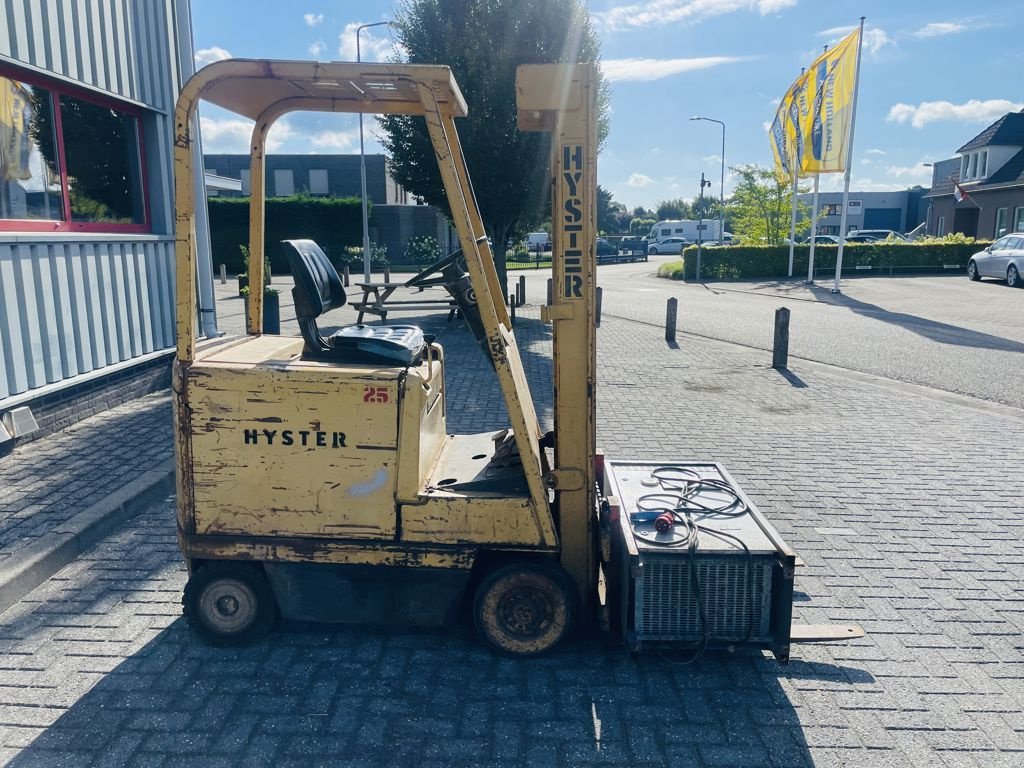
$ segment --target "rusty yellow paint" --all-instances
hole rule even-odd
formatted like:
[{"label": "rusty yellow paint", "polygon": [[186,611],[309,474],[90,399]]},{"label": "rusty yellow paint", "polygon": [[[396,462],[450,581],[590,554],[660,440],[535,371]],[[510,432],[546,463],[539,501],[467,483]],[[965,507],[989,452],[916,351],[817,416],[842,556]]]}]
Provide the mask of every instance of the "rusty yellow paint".
[{"label": "rusty yellow paint", "polygon": [[497,373],[530,492],[532,514],[545,546],[554,547],[558,541],[543,479],[539,424],[521,359],[497,280],[486,234],[472,190],[453,121],[441,113],[431,89],[425,84],[419,84],[424,104],[426,122],[452,214],[453,220],[465,258],[487,336],[487,347]]},{"label": "rusty yellow paint", "polygon": [[[518,122],[522,129],[553,131],[551,161],[553,268],[552,306],[545,314],[553,324],[555,470],[550,476],[557,494],[562,564],[576,582],[582,603],[581,615],[587,616],[594,597],[596,578],[594,543],[596,422],[594,393],[596,364],[595,308],[596,282],[596,222],[597,74],[594,64],[522,65],[517,71]],[[559,487],[558,478],[565,477],[567,487]]]},{"label": "rusty yellow paint", "polygon": [[434,568],[449,568],[463,570],[471,569],[478,548],[474,546],[442,547],[404,543],[394,544],[367,542],[354,543],[328,539],[299,539],[279,537],[271,538],[216,536],[191,536],[178,532],[179,547],[189,561],[210,559],[328,563],[373,566],[392,566]]},{"label": "rusty yellow paint", "polygon": [[425,502],[418,505],[402,505],[402,541],[442,544],[476,544],[481,546],[522,547],[538,548],[542,546],[528,496],[495,496],[449,494],[442,491],[429,494]]},{"label": "rusty yellow paint", "polygon": [[[544,482],[546,460],[539,446],[540,428],[453,122],[467,111],[449,68],[433,66],[227,60],[205,67],[184,86],[175,111],[176,230],[178,355],[174,371],[179,540],[187,559],[255,559],[469,569],[479,548],[556,550],[559,541]],[[195,342],[195,250],[190,123],[201,98],[255,120],[250,149],[250,285],[257,289],[263,282],[266,135],[276,119],[295,110],[370,112],[425,116],[483,320],[527,485],[463,493],[444,487],[447,476],[472,479],[494,447],[487,436],[446,435],[443,351],[435,344],[423,364],[407,369],[302,360],[302,339],[261,335],[262,290],[250,291],[248,336]]]},{"label": "rusty yellow paint", "polygon": [[431,364],[429,377],[422,375],[423,368],[411,370],[406,380],[405,401],[399,425],[399,471],[396,498],[399,502],[417,502],[425,491],[432,470],[436,464],[443,448],[447,435],[445,404],[443,349],[434,343],[430,349]]},{"label": "rusty yellow paint", "polygon": [[[300,360],[302,339],[262,335],[197,356],[186,375],[189,408],[187,430],[190,440],[194,532],[209,534],[288,535],[389,539],[396,534],[395,498],[399,474],[399,423],[425,423],[443,437],[445,422],[429,419],[430,405],[437,412],[441,363],[434,358],[411,371]],[[419,474],[421,451],[440,451],[440,436],[422,446],[418,434],[407,440],[414,448],[406,452],[413,484],[422,489],[423,479]],[[423,385],[427,378],[436,386]]]}]

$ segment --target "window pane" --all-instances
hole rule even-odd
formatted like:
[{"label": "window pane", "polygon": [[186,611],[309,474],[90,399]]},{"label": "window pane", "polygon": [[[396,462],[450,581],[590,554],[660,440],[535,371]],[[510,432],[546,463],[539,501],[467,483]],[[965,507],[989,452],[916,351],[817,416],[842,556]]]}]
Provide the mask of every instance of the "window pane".
[{"label": "window pane", "polygon": [[292,170],[288,169],[274,171],[274,196],[289,196],[294,195],[294,179]]},{"label": "window pane", "polygon": [[1015,215],[1014,232],[1020,232],[1024,231],[1024,207],[1019,207],[1015,209]]},{"label": "window pane", "polygon": [[328,174],[326,169],[311,169],[309,172],[309,192],[312,194],[328,194]]},{"label": "window pane", "polygon": [[72,220],[79,222],[101,222],[125,224],[144,224],[145,220],[141,178],[140,154],[136,119],[119,111],[62,94],[59,98]]},{"label": "window pane", "polygon": [[995,230],[995,237],[1001,237],[1006,234],[1006,230],[1007,208],[999,208],[996,213]]},{"label": "window pane", "polygon": [[64,215],[54,128],[51,93],[44,89],[0,76],[0,218],[28,220],[61,220]]}]

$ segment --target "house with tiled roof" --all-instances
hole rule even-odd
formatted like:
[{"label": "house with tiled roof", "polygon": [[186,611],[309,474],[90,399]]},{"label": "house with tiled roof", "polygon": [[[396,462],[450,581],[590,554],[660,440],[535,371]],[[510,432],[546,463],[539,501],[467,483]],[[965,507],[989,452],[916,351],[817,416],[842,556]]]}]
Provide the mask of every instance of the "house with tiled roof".
[{"label": "house with tiled roof", "polygon": [[[926,197],[929,203],[927,232],[931,235],[943,235],[957,232],[983,239],[995,239],[1009,232],[1024,231],[1024,111],[1006,114],[957,150],[957,157],[934,164],[932,188]],[[957,186],[964,195],[957,201]]]}]

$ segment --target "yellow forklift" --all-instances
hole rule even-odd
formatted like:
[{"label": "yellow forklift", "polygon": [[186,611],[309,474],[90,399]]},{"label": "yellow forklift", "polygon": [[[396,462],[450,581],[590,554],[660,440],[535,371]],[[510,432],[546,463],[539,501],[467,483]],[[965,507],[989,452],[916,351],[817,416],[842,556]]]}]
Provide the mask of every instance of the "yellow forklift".
[{"label": "yellow forklift", "polygon": [[[862,635],[858,627],[794,628],[790,622],[796,556],[718,464],[606,462],[596,453],[595,404],[596,68],[590,64],[524,65],[517,74],[518,124],[522,130],[552,132],[553,298],[541,315],[553,327],[554,431],[542,433],[455,128],[468,107],[449,68],[442,66],[227,59],[205,67],[184,85],[175,115],[177,352],[173,376],[178,498],[177,535],[190,573],[182,601],[190,624],[203,639],[216,644],[250,643],[265,634],[279,615],[292,620],[441,625],[457,621],[468,607],[481,638],[500,652],[527,657],[551,650],[574,626],[601,625],[635,649],[733,647],[744,644],[766,648],[785,661],[792,640],[829,640]],[[408,281],[413,287],[440,283],[449,291],[495,371],[508,412],[509,427],[497,433],[451,435],[446,432],[445,351],[415,326],[348,326],[324,337],[317,321],[346,301],[342,280],[317,244],[306,239],[282,242],[292,269],[299,337],[261,334],[262,292],[251,291],[246,335],[196,341],[194,205],[192,126],[201,99],[253,120],[250,173],[250,285],[263,284],[266,134],[277,119],[294,110],[411,115],[425,120],[462,248]]]}]

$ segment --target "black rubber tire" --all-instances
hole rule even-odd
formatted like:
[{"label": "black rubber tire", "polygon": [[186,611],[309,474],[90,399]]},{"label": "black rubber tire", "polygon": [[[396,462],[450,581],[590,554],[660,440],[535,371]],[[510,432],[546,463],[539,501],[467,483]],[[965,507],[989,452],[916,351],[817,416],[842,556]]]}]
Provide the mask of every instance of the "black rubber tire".
[{"label": "black rubber tire", "polygon": [[191,628],[203,642],[218,646],[241,646],[255,643],[267,635],[277,618],[277,608],[273,593],[264,573],[258,565],[241,562],[218,561],[205,564],[193,572],[185,587],[183,598],[184,612]]},{"label": "black rubber tire", "polygon": [[970,261],[967,267],[967,275],[971,281],[979,281],[981,278],[980,274],[974,261]]},{"label": "black rubber tire", "polygon": [[648,249],[648,255],[658,255],[659,252],[657,248],[653,247],[652,247]]},{"label": "black rubber tire", "polygon": [[572,630],[575,612],[575,587],[566,573],[558,565],[539,562],[522,562],[499,567],[482,580],[476,591],[473,604],[474,621],[477,632],[486,643],[501,654],[516,657],[535,657],[549,652]]},{"label": "black rubber tire", "polygon": [[1015,265],[1011,264],[1007,270],[1007,283],[1009,287],[1016,288],[1024,288],[1024,281]]}]

